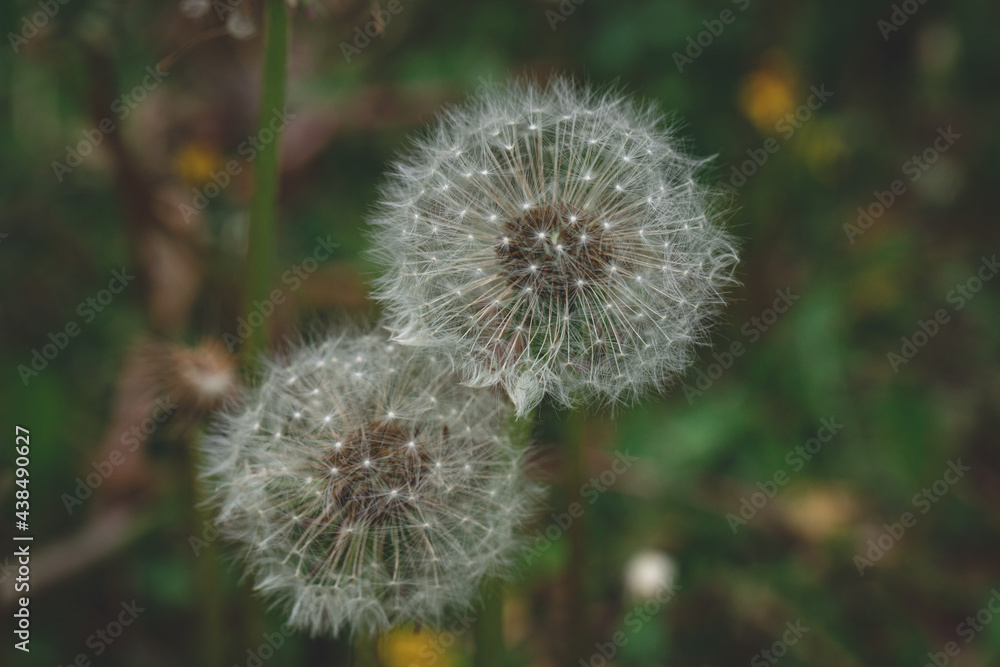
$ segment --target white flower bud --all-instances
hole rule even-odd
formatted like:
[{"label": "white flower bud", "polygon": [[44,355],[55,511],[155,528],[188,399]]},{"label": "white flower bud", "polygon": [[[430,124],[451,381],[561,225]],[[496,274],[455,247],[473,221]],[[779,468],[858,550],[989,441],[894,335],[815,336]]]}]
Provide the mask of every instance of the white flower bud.
[{"label": "white flower bud", "polygon": [[675,561],[665,552],[653,549],[649,549],[634,554],[627,562],[624,569],[624,589],[631,596],[638,599],[651,599],[673,586],[676,580],[677,568]]}]

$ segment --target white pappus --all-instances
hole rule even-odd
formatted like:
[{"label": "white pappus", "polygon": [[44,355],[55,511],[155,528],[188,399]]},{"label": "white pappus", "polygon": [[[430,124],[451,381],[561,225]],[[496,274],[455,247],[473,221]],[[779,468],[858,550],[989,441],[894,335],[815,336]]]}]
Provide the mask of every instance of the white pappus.
[{"label": "white pappus", "polygon": [[244,556],[257,590],[288,608],[290,625],[313,634],[370,634],[400,623],[439,624],[446,613],[471,605],[483,576],[505,574],[518,545],[517,527],[528,518],[538,498],[538,488],[524,473],[522,452],[507,435],[510,410],[494,395],[457,384],[446,360],[443,365],[426,352],[390,343],[384,335],[343,335],[298,348],[283,362],[269,362],[261,381],[222,417],[203,445],[206,461],[204,476],[217,512],[221,533],[245,546]]},{"label": "white pappus", "polygon": [[633,402],[649,391],[665,388],[693,359],[693,352],[720,308],[738,256],[734,244],[719,224],[715,195],[696,183],[696,173],[704,161],[685,156],[673,131],[654,108],[639,105],[615,91],[596,91],[559,77],[543,86],[523,81],[485,87],[464,105],[448,110],[391,170],[372,220],[375,259],[385,268],[377,283],[376,297],[384,304],[394,341],[434,348],[453,356],[465,382],[474,387],[502,385],[522,417],[548,394],[561,404]]}]

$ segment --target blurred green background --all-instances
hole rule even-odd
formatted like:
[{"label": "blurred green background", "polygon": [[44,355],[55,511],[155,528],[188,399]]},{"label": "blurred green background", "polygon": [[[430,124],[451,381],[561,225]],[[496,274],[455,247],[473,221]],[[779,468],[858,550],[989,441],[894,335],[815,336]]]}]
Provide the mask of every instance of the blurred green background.
[{"label": "blurred green background", "polygon": [[[1000,98],[999,5],[983,0],[876,2],[517,0],[360,2],[327,0],[299,8],[292,24],[288,110],[294,117],[282,134],[283,165],[275,279],[289,297],[266,322],[278,342],[329,320],[368,318],[365,218],[385,166],[413,130],[487,80],[566,73],[600,84],[613,83],[658,105],[684,127],[694,154],[717,156],[705,178],[734,192],[730,225],[743,244],[739,286],[709,349],[670,395],[585,423],[588,473],[599,476],[622,451],[640,460],[586,505],[588,627],[566,628],[565,535],[540,552],[506,596],[509,665],[557,665],[567,633],[580,637],[580,664],[604,665],[600,647],[620,636],[609,664],[690,667],[960,664],[1000,665],[1000,628],[988,606],[1000,584],[1000,372],[1000,282],[996,274]],[[0,472],[0,609],[11,624],[15,424],[31,430],[32,651],[21,655],[5,630],[4,665],[70,665],[80,655],[98,665],[190,665],[214,654],[222,665],[342,664],[345,643],[275,635],[283,618],[253,598],[231,547],[214,541],[193,510],[190,451],[205,405],[158,406],[163,360],[196,359],[226,379],[232,362],[214,342],[238,329],[246,217],[260,60],[260,2],[14,1],[0,5],[6,43],[0,49],[0,243],[3,468]],[[387,664],[470,665],[471,632],[444,634],[400,630],[384,641]],[[635,622],[642,595],[625,581],[631,557],[651,549],[667,554],[677,591],[670,601]],[[547,411],[535,435],[549,474],[559,477],[558,415]],[[293,289],[281,280],[329,236],[338,247]],[[96,636],[133,600],[143,611],[110,645]],[[542,535],[574,499],[556,488],[532,532]],[[66,501],[120,449],[121,463],[79,504]],[[122,268],[135,277],[117,294],[103,291]],[[224,186],[212,189],[231,159],[240,169]],[[222,618],[205,610],[211,599],[221,599]],[[127,441],[125,434],[146,423],[149,433]]]}]

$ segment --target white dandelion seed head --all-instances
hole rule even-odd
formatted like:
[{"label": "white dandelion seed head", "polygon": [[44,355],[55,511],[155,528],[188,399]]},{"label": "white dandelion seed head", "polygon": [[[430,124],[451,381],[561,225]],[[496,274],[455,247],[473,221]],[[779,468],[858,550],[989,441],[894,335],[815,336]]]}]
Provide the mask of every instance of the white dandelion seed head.
[{"label": "white dandelion seed head", "polygon": [[462,386],[426,352],[389,342],[384,335],[344,336],[300,348],[283,363],[271,362],[259,384],[221,418],[215,433],[204,441],[207,464],[204,476],[216,506],[221,533],[243,545],[246,562],[260,592],[289,608],[289,624],[312,634],[373,633],[401,623],[439,624],[446,613],[471,605],[483,575],[505,575],[518,545],[518,526],[527,519],[538,497],[538,487],[525,476],[520,452],[504,434],[509,412],[491,393]]},{"label": "white dandelion seed head", "polygon": [[632,402],[651,390],[661,389],[690,363],[722,301],[737,259],[736,248],[717,222],[711,193],[696,184],[695,174],[704,161],[685,156],[677,139],[654,108],[643,108],[614,92],[597,92],[558,78],[544,87],[522,82],[485,88],[463,106],[444,113],[438,123],[390,173],[374,220],[374,257],[386,268],[375,293],[388,311],[394,341],[436,347],[454,356],[465,381],[473,386],[502,385],[522,416],[547,394],[569,407],[580,401]]}]

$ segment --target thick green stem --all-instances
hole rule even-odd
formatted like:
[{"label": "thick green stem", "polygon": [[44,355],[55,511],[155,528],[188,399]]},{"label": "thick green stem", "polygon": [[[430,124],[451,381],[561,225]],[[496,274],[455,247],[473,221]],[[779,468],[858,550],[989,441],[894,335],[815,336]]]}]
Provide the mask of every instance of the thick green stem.
[{"label": "thick green stem", "polygon": [[[252,321],[249,316],[256,304],[267,300],[271,286],[273,250],[280,174],[279,155],[279,132],[270,127],[274,118],[284,113],[289,26],[288,13],[283,0],[265,0],[261,95],[258,110],[257,136],[261,147],[255,157],[255,169],[253,175],[253,191],[250,208],[243,305],[242,310],[246,321]],[[269,324],[265,322],[253,328],[244,343],[242,351],[244,365],[250,368],[260,353],[267,349]],[[246,597],[244,606],[243,639],[250,641],[260,636],[262,624],[262,612],[259,605],[244,587],[240,592]],[[211,561],[213,567],[217,568],[214,553],[202,554],[201,561]],[[220,628],[218,636],[224,636]]]},{"label": "thick green stem", "polygon": [[381,667],[381,662],[379,652],[379,640],[380,636],[376,634],[373,636],[355,637],[353,644],[353,667]]},{"label": "thick green stem", "polygon": [[[486,578],[481,585],[482,602],[479,617],[475,623],[474,629],[475,649],[474,647],[475,666],[480,667],[498,667],[503,664],[505,651],[503,617],[503,589],[500,581]],[[527,446],[536,420],[536,412],[519,420],[512,414],[507,426],[507,432],[515,446],[522,450]]]},{"label": "thick green stem", "polygon": [[[563,663],[569,667],[576,667],[580,659],[586,656],[591,636],[587,608],[586,581],[586,562],[587,534],[585,516],[581,515],[574,519],[567,530],[567,538],[569,546],[569,559],[566,572],[566,653]],[[564,494],[567,507],[579,500],[580,490],[586,480],[586,470],[584,441],[586,436],[586,420],[582,412],[573,411],[565,422],[564,463]]]},{"label": "thick green stem", "polygon": [[475,624],[474,629],[475,646],[474,657],[474,664],[478,667],[501,667],[504,652],[503,619],[503,603],[502,588],[500,582],[495,580],[486,580],[483,584],[481,590],[482,598],[480,615]]},{"label": "thick green stem", "polygon": [[198,664],[208,667],[216,667],[223,663],[225,650],[224,601],[217,549],[214,538],[209,529],[212,519],[203,504],[204,499],[197,484],[199,474],[197,441],[198,434],[184,442],[186,449],[184,453],[185,465],[182,474],[187,486],[187,503],[189,508],[188,525],[192,539],[187,542],[197,548],[194,555],[194,576],[198,597],[197,621],[198,625]]},{"label": "thick green stem", "polygon": [[[253,182],[254,187],[250,210],[245,291],[243,313],[249,315],[255,302],[265,301],[270,290],[277,195],[280,175],[279,164],[279,135],[267,125],[284,110],[289,23],[287,9],[281,0],[265,0],[263,63],[263,76],[258,121],[258,131],[261,147],[257,154]],[[253,329],[244,344],[243,352],[245,362],[250,363],[266,348],[268,327],[265,323]],[[269,141],[262,140],[269,135],[274,137]]]}]

